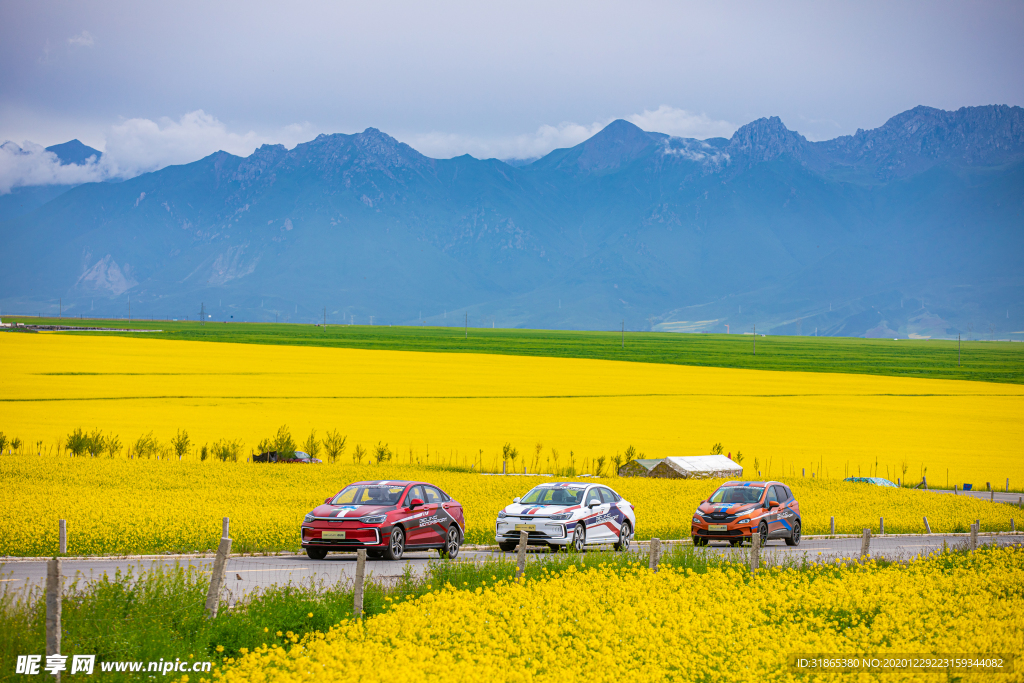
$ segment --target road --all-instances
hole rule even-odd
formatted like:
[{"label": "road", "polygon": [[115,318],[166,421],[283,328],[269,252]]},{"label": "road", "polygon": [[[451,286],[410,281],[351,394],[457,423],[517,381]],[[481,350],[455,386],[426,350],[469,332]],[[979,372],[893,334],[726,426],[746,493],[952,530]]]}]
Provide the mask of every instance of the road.
[{"label": "road", "polygon": [[[232,600],[255,589],[275,585],[316,583],[328,586],[351,582],[355,571],[355,554],[330,554],[325,560],[312,561],[304,555],[290,554],[230,557],[227,563],[225,586]],[[169,567],[176,563],[208,571],[212,566],[212,557],[181,556],[151,557],[143,558],[66,559],[61,563],[66,583],[75,578],[84,582],[131,569],[135,573],[157,567]],[[762,559],[772,564],[790,561],[827,561],[842,557],[858,557],[861,549],[861,537],[830,538],[806,536],[799,547],[791,548],[779,540],[772,540],[762,550]],[[929,535],[893,535],[872,537],[870,551],[872,556],[895,560],[911,558],[919,554],[927,554],[946,547],[964,546],[968,540],[968,534],[933,534]],[[407,566],[412,575],[421,576],[431,560],[438,560],[437,552],[409,552],[401,563],[367,559],[366,572],[371,580],[384,584],[398,582]],[[46,560],[25,558],[0,564],[0,586],[17,589],[43,585],[46,573]],[[460,554],[460,560],[478,562],[503,559],[514,562],[516,553],[502,553],[496,550],[467,548]],[[1024,534],[979,534],[978,543],[1024,544]],[[708,546],[708,551],[723,556],[745,557],[750,548],[733,548],[724,543]],[[649,546],[646,541],[633,545],[637,551],[646,554]],[[531,549],[530,560],[542,557],[548,553]],[[679,543],[667,541],[665,550]]]}]

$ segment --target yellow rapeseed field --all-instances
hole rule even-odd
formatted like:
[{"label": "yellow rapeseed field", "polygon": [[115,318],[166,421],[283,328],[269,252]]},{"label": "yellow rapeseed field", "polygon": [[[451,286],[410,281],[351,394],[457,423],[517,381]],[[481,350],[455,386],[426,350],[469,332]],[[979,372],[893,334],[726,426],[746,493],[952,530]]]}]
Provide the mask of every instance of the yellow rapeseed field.
[{"label": "yellow rapeseed field", "polygon": [[401,462],[472,464],[500,470],[499,450],[507,441],[521,454],[515,465],[535,472],[553,469],[551,448],[557,449],[562,467],[573,458],[577,471],[594,471],[597,457],[611,458],[631,444],[648,457],[705,454],[718,441],[730,452],[743,451],[748,476],[816,475],[831,479],[868,474],[919,481],[924,473],[933,485],[968,483],[1020,489],[1024,481],[1024,387],[1014,385],[819,373],[787,373],[573,359],[272,346],[35,334],[0,334],[0,431],[25,443],[22,450],[48,452],[77,426],[117,434],[126,444],[151,431],[165,444],[180,428],[188,431],[195,446],[224,438],[243,440],[245,454],[286,423],[300,443],[311,428],[340,430],[349,437],[349,455],[356,445],[388,444]]},{"label": "yellow rapeseed field", "polygon": [[[221,518],[230,517],[235,551],[299,550],[298,529],[304,514],[349,482],[370,479],[420,479],[436,483],[465,505],[468,543],[493,543],[493,524],[498,510],[545,478],[483,475],[410,465],[273,465],[235,462],[14,455],[0,457],[0,481],[4,481],[2,500],[5,513],[0,522],[0,555],[48,555],[57,552],[57,519],[67,519],[70,555],[119,554],[216,549],[221,530]],[[964,531],[976,519],[981,519],[983,531],[1009,530],[1010,517],[1022,515],[1016,508],[965,497],[830,481],[788,480],[801,504],[806,533],[828,533],[830,517],[835,515],[838,533],[859,533],[865,526],[877,530],[879,516],[886,518],[886,532],[924,532],[921,518],[928,515],[933,531]],[[688,538],[691,512],[720,482],[706,480],[602,479],[636,505],[638,538]]]},{"label": "yellow rapeseed field", "polygon": [[[764,569],[754,581],[744,568],[724,566],[703,573],[665,568],[656,575],[647,569],[566,571],[537,580],[493,585],[473,591],[444,587],[415,600],[395,603],[387,613],[360,622],[346,621],[325,634],[312,634],[288,648],[263,646],[214,672],[213,681],[236,682],[329,680],[390,681],[397,675],[411,680],[527,683],[531,681],[702,681],[879,680],[877,674],[805,674],[790,669],[790,657],[800,654],[834,657],[905,656],[1003,657],[1019,653],[1024,645],[1024,550],[1004,548],[971,555],[942,555],[904,565],[821,566],[808,570]],[[883,675],[880,680],[993,680],[990,673],[924,673],[914,671]],[[997,675],[996,680],[1024,680],[1018,661],[1013,673]]]}]

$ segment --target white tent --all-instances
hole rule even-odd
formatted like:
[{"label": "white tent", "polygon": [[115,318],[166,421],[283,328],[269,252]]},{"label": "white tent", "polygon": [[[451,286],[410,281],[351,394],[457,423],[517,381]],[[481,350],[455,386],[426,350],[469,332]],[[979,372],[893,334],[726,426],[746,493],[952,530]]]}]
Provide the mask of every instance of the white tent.
[{"label": "white tent", "polygon": [[677,457],[668,457],[651,470],[649,477],[666,478],[741,478],[743,474],[743,467],[724,455],[707,455],[705,456]]}]

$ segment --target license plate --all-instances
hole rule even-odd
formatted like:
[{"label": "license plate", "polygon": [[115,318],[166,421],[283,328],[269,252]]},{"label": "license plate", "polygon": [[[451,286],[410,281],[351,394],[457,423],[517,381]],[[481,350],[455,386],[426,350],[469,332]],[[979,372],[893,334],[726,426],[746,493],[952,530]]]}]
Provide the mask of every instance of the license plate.
[{"label": "license plate", "polygon": [[515,531],[536,531],[536,524],[515,524]]},{"label": "license plate", "polygon": [[346,531],[331,531],[327,530],[322,532],[322,539],[338,539],[342,540],[346,538]]},{"label": "license plate", "polygon": [[728,531],[728,526],[724,524],[713,524],[709,525],[709,531]]}]

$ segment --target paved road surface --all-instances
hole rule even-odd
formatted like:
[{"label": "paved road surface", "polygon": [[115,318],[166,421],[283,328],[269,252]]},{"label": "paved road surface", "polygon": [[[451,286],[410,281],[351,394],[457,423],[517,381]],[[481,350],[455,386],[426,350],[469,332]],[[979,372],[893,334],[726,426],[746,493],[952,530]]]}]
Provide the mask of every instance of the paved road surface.
[{"label": "paved road surface", "polygon": [[[973,497],[981,500],[999,503],[1006,503],[1013,504],[1024,503],[1024,494],[1014,492],[986,491],[957,491],[955,495],[964,495]],[[929,491],[942,494],[953,494],[953,490],[929,489]]]},{"label": "paved road surface", "polygon": [[[351,581],[355,568],[355,554],[330,554],[325,560],[313,561],[302,555],[245,556],[229,558],[226,569],[226,588],[234,598],[258,588],[278,584],[303,584],[314,582],[332,585]],[[135,573],[157,566],[173,566],[176,562],[205,570],[212,568],[212,557],[169,557],[164,558],[63,560],[64,575],[86,581],[131,568]],[[812,562],[859,555],[861,546],[860,537],[844,538],[805,537],[799,547],[791,548],[779,540],[772,540],[762,551],[762,558],[773,563],[806,559]],[[871,555],[893,559],[904,559],[942,549],[944,544],[953,548],[967,543],[967,534],[875,536],[871,539]],[[367,574],[378,583],[397,582],[407,566],[414,575],[422,575],[431,560],[439,560],[436,552],[410,552],[401,563],[367,560]],[[45,583],[46,566],[44,560],[17,560],[0,565],[0,585],[18,589]],[[515,553],[504,553],[494,550],[474,550],[464,549],[459,560],[477,562],[504,557],[508,561],[514,561]],[[1024,534],[979,535],[979,543],[1024,544]],[[724,543],[707,547],[709,551],[723,556],[747,554],[748,548],[733,548]],[[647,553],[647,542],[633,545],[640,552]],[[547,553],[531,551],[530,556],[533,560]]]}]

